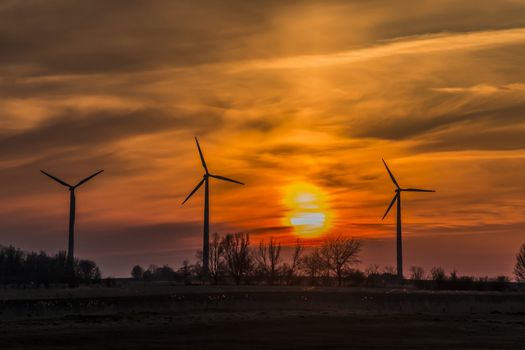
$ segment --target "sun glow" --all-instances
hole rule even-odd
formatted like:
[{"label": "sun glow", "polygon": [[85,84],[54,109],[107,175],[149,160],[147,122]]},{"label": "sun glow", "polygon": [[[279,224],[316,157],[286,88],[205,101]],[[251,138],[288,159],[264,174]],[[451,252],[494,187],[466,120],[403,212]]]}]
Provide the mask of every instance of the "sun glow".
[{"label": "sun glow", "polygon": [[293,226],[296,234],[305,237],[317,237],[326,232],[329,227],[332,215],[328,205],[328,201],[327,196],[322,189],[312,184],[300,182],[291,184],[285,187],[284,192],[284,202],[288,209],[288,213],[285,219],[286,224]]}]

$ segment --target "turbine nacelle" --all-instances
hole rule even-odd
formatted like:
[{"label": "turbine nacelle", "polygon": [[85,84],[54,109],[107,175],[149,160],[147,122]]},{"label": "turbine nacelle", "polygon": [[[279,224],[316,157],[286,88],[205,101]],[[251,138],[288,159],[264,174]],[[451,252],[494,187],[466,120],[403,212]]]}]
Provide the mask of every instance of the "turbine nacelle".
[{"label": "turbine nacelle", "polygon": [[382,220],[385,218],[395,203],[400,200],[400,196],[401,192],[435,192],[435,190],[431,190],[414,188],[401,188],[398,183],[396,179],[391,171],[388,166],[384,159],[382,159],[382,160],[389,175],[393,183],[396,187],[394,191],[396,193],[382,218]]},{"label": "turbine nacelle", "polygon": [[104,171],[105,170],[101,170],[85,178],[80,181],[75,185],[74,186],[42,170],[40,170],[43,174],[49,177],[60,184],[68,188],[70,190],[68,191],[73,191],[78,187],[90,180]]},{"label": "turbine nacelle", "polygon": [[202,265],[203,271],[203,275],[207,277],[209,270],[209,231],[210,227],[209,222],[209,179],[212,178],[244,185],[244,183],[223,176],[212,174],[209,171],[199,144],[197,137],[194,138],[196,142],[200,159],[205,172],[202,178],[195,188],[191,192],[185,199],[182,203],[183,204],[191,198],[196,191],[205,183],[204,204],[204,217],[203,234]]},{"label": "turbine nacelle", "polygon": [[69,224],[69,231],[68,246],[67,255],[66,276],[68,280],[70,287],[75,286],[74,269],[74,244],[75,210],[76,207],[75,202],[76,202],[75,195],[75,189],[93,178],[99,174],[103,172],[103,169],[83,179],[73,186],[66,182],[42,170],[40,170],[42,173],[63,186],[67,187],[70,193],[70,201]]},{"label": "turbine nacelle", "polygon": [[387,216],[393,205],[397,203],[397,219],[396,228],[397,234],[396,239],[397,261],[397,275],[400,280],[404,279],[403,274],[403,260],[402,237],[401,214],[401,192],[435,192],[434,190],[430,190],[414,188],[401,188],[398,183],[396,179],[386,163],[383,158],[384,165],[392,181],[395,186],[395,194],[386,211],[382,219],[382,220]]},{"label": "turbine nacelle", "polygon": [[241,185],[245,185],[242,182],[222,176],[213,174],[212,175],[209,171],[199,143],[197,137],[194,138],[196,142],[201,163],[205,171],[205,172],[202,179],[185,199],[182,203],[183,205],[205,182],[209,181],[209,177],[214,178],[219,180],[231,182],[236,183]]}]

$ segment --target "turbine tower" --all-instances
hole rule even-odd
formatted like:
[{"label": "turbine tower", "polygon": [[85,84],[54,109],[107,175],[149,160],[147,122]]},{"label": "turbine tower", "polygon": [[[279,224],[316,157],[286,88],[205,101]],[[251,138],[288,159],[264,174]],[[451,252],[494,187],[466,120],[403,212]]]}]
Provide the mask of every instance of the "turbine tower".
[{"label": "turbine tower", "polygon": [[102,172],[103,172],[103,169],[83,179],[73,186],[58,178],[42,170],[41,171],[42,173],[54,180],[60,184],[68,188],[70,193],[70,203],[69,226],[69,231],[68,246],[66,268],[66,277],[69,281],[70,285],[73,283],[74,271],[73,272],[74,258],[74,233],[76,204],[75,195],[75,189],[77,188]]},{"label": "turbine tower", "polygon": [[401,211],[401,192],[435,192],[434,190],[430,190],[413,188],[401,188],[392,173],[383,158],[383,162],[390,177],[392,181],[396,187],[394,196],[391,202],[382,219],[382,220],[386,217],[393,205],[397,202],[397,275],[400,280],[404,279],[403,278],[403,268],[402,245],[402,234]]},{"label": "turbine tower", "polygon": [[186,198],[182,203],[183,205],[204,183],[205,187],[204,220],[203,237],[203,272],[205,277],[209,276],[208,275],[209,269],[209,177],[225,181],[236,183],[244,186],[244,183],[229,178],[209,173],[205,160],[198,141],[196,136],[195,139],[197,146],[202,165],[205,171],[202,179],[193,190]]}]

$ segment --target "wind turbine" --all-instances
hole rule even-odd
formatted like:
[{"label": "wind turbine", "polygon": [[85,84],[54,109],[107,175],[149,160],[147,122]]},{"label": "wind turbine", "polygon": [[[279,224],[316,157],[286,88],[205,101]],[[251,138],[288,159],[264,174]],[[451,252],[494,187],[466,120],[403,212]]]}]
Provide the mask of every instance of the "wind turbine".
[{"label": "wind turbine", "polygon": [[402,280],[403,278],[403,268],[402,245],[402,234],[401,211],[401,192],[435,192],[434,190],[430,190],[413,188],[401,188],[384,160],[383,158],[382,160],[392,181],[396,187],[394,197],[391,202],[382,219],[383,220],[387,215],[396,201],[397,203],[397,274],[399,279]]},{"label": "wind turbine", "polygon": [[203,240],[203,270],[204,276],[207,276],[209,271],[209,179],[210,177],[221,180],[236,183],[244,186],[244,183],[228,178],[210,173],[208,169],[202,152],[198,140],[196,136],[195,139],[197,146],[202,165],[205,171],[202,179],[193,190],[186,198],[182,203],[183,205],[204,183],[205,187],[204,219]]},{"label": "wind turbine", "polygon": [[76,203],[75,196],[75,189],[77,188],[99,174],[105,170],[101,170],[83,179],[73,186],[58,178],[42,170],[40,170],[43,174],[49,177],[65,187],[68,187],[70,194],[70,204],[69,227],[69,234],[68,245],[66,269],[66,276],[69,280],[70,285],[72,282],[73,274],[74,252],[74,237],[75,215],[75,208]]}]

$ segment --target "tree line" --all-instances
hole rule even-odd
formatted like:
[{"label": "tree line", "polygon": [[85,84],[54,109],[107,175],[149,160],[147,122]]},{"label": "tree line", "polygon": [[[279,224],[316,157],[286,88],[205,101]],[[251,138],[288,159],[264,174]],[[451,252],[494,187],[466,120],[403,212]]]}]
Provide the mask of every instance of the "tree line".
[{"label": "tree line", "polygon": [[[360,254],[363,246],[362,241],[350,237],[340,236],[330,236],[319,247],[307,250],[301,241],[297,241],[288,257],[283,257],[281,244],[272,238],[262,241],[256,246],[252,248],[249,234],[243,233],[229,234],[222,236],[216,233],[210,239],[209,264],[209,281],[214,284],[224,283],[247,284],[281,284],[340,285],[344,283],[354,285],[379,286],[398,282],[396,271],[392,265],[381,268],[374,263],[363,270],[355,268],[360,261]],[[441,266],[433,267],[428,272],[418,266],[412,266],[408,277],[416,287],[434,289],[499,289],[511,280],[504,275],[493,278],[485,277],[461,276],[454,269],[447,274]],[[197,260],[194,264],[184,261],[182,267],[175,271],[167,265],[160,267],[152,264],[147,270],[138,265],[132,268],[131,274],[134,279],[152,281],[178,281],[188,284],[202,279],[202,251],[196,253]],[[516,265],[514,271],[516,281],[525,281],[525,243],[516,256]]]},{"label": "tree line", "polygon": [[[397,282],[395,267],[387,266],[381,269],[378,265],[373,264],[362,270],[356,268],[362,248],[362,242],[354,238],[342,236],[330,236],[319,247],[306,249],[301,241],[297,241],[290,254],[283,254],[282,245],[272,238],[260,241],[255,247],[251,245],[249,234],[243,233],[229,234],[221,236],[215,232],[210,239],[210,270],[207,280],[214,284],[248,284],[289,285],[298,284],[321,285],[352,285],[379,286]],[[0,245],[0,285],[31,286],[35,287],[66,284],[65,274],[67,257],[65,252],[61,251],[55,255],[49,255],[44,252],[26,252],[12,246],[6,247]],[[441,267],[433,267],[428,272],[417,266],[411,266],[409,277],[418,288],[449,289],[497,289],[509,283],[509,277],[501,276],[495,278],[466,276],[461,276],[454,270],[448,273]],[[187,284],[203,282],[202,267],[202,253],[197,251],[197,261],[192,264],[185,260],[180,268],[174,269],[167,265],[161,266],[152,265],[145,269],[138,265],[132,268],[131,274],[134,279],[148,281],[175,281]],[[74,265],[75,283],[93,284],[101,281],[101,272],[94,260],[76,259]],[[516,255],[514,273],[516,281],[525,282],[525,244],[523,244]]]},{"label": "tree line", "polygon": [[[362,242],[358,239],[341,236],[333,236],[326,239],[320,247],[314,249],[307,253],[301,241],[296,242],[289,257],[285,258],[282,252],[282,245],[273,239],[263,240],[256,247],[252,247],[249,234],[245,233],[228,234],[221,237],[216,233],[210,238],[209,257],[209,279],[213,285],[230,281],[238,285],[242,283],[287,284],[296,284],[299,277],[307,276],[313,279],[321,277],[335,281],[338,285],[342,285],[344,279],[355,271],[354,267],[359,261],[359,257],[362,247]],[[174,281],[182,279],[189,282],[190,278],[202,279],[202,251],[196,253],[197,262],[191,265],[185,260],[181,268],[175,271],[167,266],[160,267],[153,265],[146,270],[140,266],[133,267],[131,274],[134,279],[155,280],[161,280],[168,270]]]},{"label": "tree line", "polygon": [[[0,284],[4,286],[13,285],[20,287],[30,286],[35,287],[63,284],[67,282],[65,274],[66,270],[67,255],[65,251],[61,251],[53,256],[48,255],[44,252],[26,252],[12,246],[6,247],[0,245]],[[90,284],[99,282],[101,278],[101,273],[99,268],[94,261],[82,259],[83,260],[75,259],[74,264],[74,275],[75,283],[79,283]]]}]

